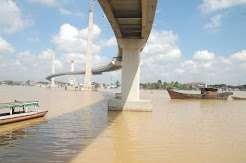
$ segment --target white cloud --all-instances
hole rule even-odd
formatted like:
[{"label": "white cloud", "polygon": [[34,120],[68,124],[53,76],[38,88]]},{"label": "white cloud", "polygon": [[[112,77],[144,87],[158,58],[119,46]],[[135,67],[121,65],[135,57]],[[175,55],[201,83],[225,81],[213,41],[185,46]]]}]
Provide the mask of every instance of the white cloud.
[{"label": "white cloud", "polygon": [[[0,60],[0,80],[4,80],[8,79],[15,80],[34,80],[38,81],[40,80],[44,81],[46,76],[51,74],[52,50],[48,49],[39,54],[33,54],[29,51],[24,51],[17,54],[16,53],[16,57],[11,59],[7,62],[3,62],[3,60]],[[56,61],[55,59],[56,67],[56,72],[70,71],[70,62],[73,55],[75,58],[75,70],[81,70],[85,69],[86,56],[87,46],[87,33],[89,32],[84,29],[79,30],[69,24],[65,24],[60,27],[60,31],[55,37],[54,35],[52,42],[56,42]],[[97,37],[101,34],[101,29],[96,25],[94,25],[96,32],[96,36],[93,42],[93,63],[94,68],[100,66],[107,64],[110,60],[105,56],[99,56],[101,49],[104,45],[100,44],[101,40]],[[1,50],[0,57],[4,56],[8,53],[14,54],[14,50],[12,46],[0,37],[0,52]],[[66,79],[65,77],[62,79]]]},{"label": "white cloud", "polygon": [[113,35],[110,39],[105,41],[106,40],[102,41],[103,44],[108,47],[117,46],[117,41],[115,37]]},{"label": "white cloud", "polygon": [[211,29],[216,28],[217,28],[221,26],[221,22],[222,14],[217,14],[217,15],[211,18],[210,17],[211,22],[205,25],[204,28],[206,29],[213,28]]},{"label": "white cloud", "polygon": [[75,39],[77,39],[78,35],[78,30],[74,27],[69,24],[63,24],[60,28],[59,36],[60,38],[65,40],[72,41]]},{"label": "white cloud", "polygon": [[[59,0],[61,1],[57,0],[27,0],[31,3],[38,3],[42,5],[44,5],[50,7],[56,7],[62,16],[63,15],[71,15],[73,14],[72,11],[68,10],[63,7],[65,3],[66,4],[69,3],[69,0]],[[77,12],[75,15],[77,16]]]},{"label": "white cloud", "polygon": [[178,81],[182,83],[194,82],[201,81],[210,84],[221,83],[232,84],[237,85],[239,80],[241,83],[246,82],[245,75],[246,77],[246,50],[243,50],[228,57],[220,56],[216,56],[214,53],[207,50],[199,50],[195,52],[192,59],[183,60],[181,57],[181,50],[177,47],[178,35],[172,34],[174,33],[170,31],[161,31],[153,30],[150,36],[150,39],[146,46],[141,54],[141,82],[156,82],[159,80],[170,82],[173,81]]},{"label": "white cloud", "polygon": [[[93,39],[97,38],[101,33],[102,32],[99,26],[95,24],[93,24]],[[86,28],[79,31],[79,36],[83,38],[84,40],[86,38],[87,40],[88,34],[88,28]]]},{"label": "white cloud", "polygon": [[60,8],[59,10],[62,16],[63,15],[71,15],[72,13],[72,12],[63,8]]},{"label": "white cloud", "polygon": [[212,53],[207,51],[199,51],[194,54],[193,60],[191,60],[181,61],[179,66],[174,70],[176,71],[170,71],[168,75],[169,79],[172,80],[177,80],[183,83],[202,81],[211,84],[217,83],[234,84],[234,85],[239,83],[236,83],[239,81],[244,82],[242,81],[246,82],[245,78],[246,74],[246,50],[241,51],[243,52],[239,52],[231,55],[230,57],[226,58],[222,56],[216,56]]},{"label": "white cloud", "polygon": [[191,60],[186,60],[188,61],[183,61],[185,62],[181,63],[181,67],[184,71],[184,72],[188,73],[186,72],[192,73],[196,73],[197,71],[197,63]]},{"label": "white cloud", "polygon": [[169,69],[171,65],[175,65],[180,60],[181,56],[181,52],[179,48],[178,48],[176,44],[178,40],[178,35],[174,35],[172,31],[167,31],[163,30],[163,31],[152,30],[148,41],[140,56],[141,58],[141,81],[144,82],[152,82],[157,81],[160,77],[165,78],[166,78]]},{"label": "white cloud", "polygon": [[54,6],[58,4],[56,1],[57,0],[28,0],[29,2],[34,3],[38,3],[48,6]]},{"label": "white cloud", "polygon": [[214,53],[210,52],[209,53],[206,49],[205,51],[199,51],[195,52],[194,57],[193,56],[194,60],[199,61],[206,61],[204,62],[210,61],[214,59]]},{"label": "white cloud", "polygon": [[40,39],[38,38],[27,38],[27,41],[32,43],[39,42],[40,42]]},{"label": "white cloud", "polygon": [[[3,80],[9,79],[12,80],[29,80],[44,81],[46,76],[47,76],[47,73],[51,71],[51,70],[52,50],[48,49],[37,55],[33,54],[28,51],[24,51],[17,54],[16,53],[16,58],[10,59],[7,63],[3,62],[0,61],[1,68],[0,71],[0,79]],[[56,70],[62,69],[63,65],[59,60],[58,58],[56,61]]]},{"label": "white cloud", "polygon": [[87,16],[82,12],[79,12],[75,13],[75,17],[76,16],[83,18]]},{"label": "white cloud", "polygon": [[[64,66],[63,67],[60,71],[61,72],[66,71],[70,71],[70,64],[72,57],[74,57],[75,65],[75,71],[82,70],[86,69],[85,68],[86,60],[87,44],[88,28],[78,30],[78,29],[73,26],[69,24],[63,24],[60,28],[59,34],[53,37],[52,43],[53,42],[55,42],[56,46],[56,55]],[[105,56],[103,56],[99,55],[101,51],[102,47],[107,46],[106,44],[102,44],[101,42],[112,42],[109,40],[100,40],[99,37],[101,33],[101,29],[96,25],[94,25],[93,28],[93,60],[93,64],[92,62],[93,68],[107,64],[111,59],[110,59]],[[103,76],[100,77],[103,78]]]},{"label": "white cloud", "polygon": [[22,30],[34,24],[34,21],[30,18],[27,17],[25,18],[24,19],[20,9],[18,7],[12,0],[1,0],[0,3],[0,31],[2,31],[5,33],[11,34]]},{"label": "white cloud", "polygon": [[231,61],[235,63],[246,63],[246,50],[243,50],[243,51],[236,53],[230,56],[229,60],[230,58],[230,62]]},{"label": "white cloud", "polygon": [[0,59],[2,59],[6,56],[12,55],[14,52],[15,51],[11,44],[10,44],[7,42],[1,37],[0,38]]},{"label": "white cloud", "polygon": [[246,0],[203,0],[203,5],[202,3],[199,7],[203,13],[208,13],[213,12],[219,10],[225,9],[236,6],[242,5],[246,5]]},{"label": "white cloud", "polygon": [[[67,54],[68,53],[81,53],[85,55],[87,47],[87,40],[88,32],[88,28],[79,30],[69,24],[64,24],[60,27],[60,31],[58,35],[53,38],[53,41],[56,45],[57,49],[63,53]],[[105,46],[106,45],[101,45],[94,42],[97,42],[97,38],[101,33],[101,29],[96,25],[94,25],[93,28],[93,43],[94,41],[93,48],[93,54],[97,54],[100,52],[101,48],[101,46]]]}]

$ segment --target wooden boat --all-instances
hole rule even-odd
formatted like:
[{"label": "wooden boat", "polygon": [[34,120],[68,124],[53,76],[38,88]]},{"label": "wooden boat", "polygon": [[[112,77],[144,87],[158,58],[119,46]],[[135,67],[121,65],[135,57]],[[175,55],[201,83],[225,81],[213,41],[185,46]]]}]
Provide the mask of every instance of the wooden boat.
[{"label": "wooden boat", "polygon": [[[38,111],[37,109],[38,103],[37,101],[24,102],[18,101],[14,101],[16,102],[8,103],[0,103],[0,109],[9,109],[9,113],[1,113],[0,116],[0,125],[14,122],[21,121],[34,118],[41,117],[45,115],[48,111],[41,111],[43,110]],[[33,105],[34,109],[33,111],[28,111],[28,107]],[[20,111],[16,111],[17,108],[22,108],[24,109]]]},{"label": "wooden boat", "polygon": [[190,94],[177,92],[172,90],[168,89],[167,90],[172,100],[173,99],[208,99],[223,100],[227,100],[227,99],[229,95],[233,95],[233,93],[231,92],[219,93],[217,89],[213,88],[201,88],[201,94]]},{"label": "wooden boat", "polygon": [[230,96],[234,99],[232,100],[246,100],[246,97],[233,96]]}]

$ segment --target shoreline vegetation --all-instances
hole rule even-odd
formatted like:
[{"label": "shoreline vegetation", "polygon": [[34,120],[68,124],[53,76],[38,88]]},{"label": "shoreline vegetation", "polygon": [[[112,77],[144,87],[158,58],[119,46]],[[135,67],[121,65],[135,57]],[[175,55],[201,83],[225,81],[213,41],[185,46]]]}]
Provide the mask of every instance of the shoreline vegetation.
[{"label": "shoreline vegetation", "polygon": [[[220,90],[227,91],[246,91],[246,84],[234,86],[235,85],[220,84],[206,85],[205,83],[201,82],[195,82],[182,84],[177,81],[175,82],[173,81],[169,83],[165,81],[166,82],[162,82],[161,80],[156,81],[158,82],[150,83],[140,83],[140,89],[153,90],[161,90],[165,89],[182,90],[199,90],[204,87],[211,87],[216,88]],[[38,82],[30,81],[31,80],[25,81],[20,81],[6,80],[4,81],[0,81],[0,86],[2,85],[15,86],[28,86],[45,87],[49,87],[50,83],[51,82],[41,82],[43,81]],[[94,84],[96,88],[118,88],[120,87],[120,83],[118,80],[114,83],[109,84],[99,83],[93,82],[93,86]],[[66,83],[59,82],[59,87],[65,87]]]},{"label": "shoreline vegetation", "polygon": [[208,85],[202,82],[184,83],[186,84],[179,83],[177,80],[176,82],[172,81],[171,83],[165,82],[160,81],[162,80],[158,80],[158,82],[154,83],[140,83],[140,88],[145,89],[166,89],[183,90],[199,90],[204,87],[211,87],[219,89],[225,91],[240,91],[238,90],[245,91],[246,89],[246,84],[242,85],[234,86],[233,85],[219,84]]}]

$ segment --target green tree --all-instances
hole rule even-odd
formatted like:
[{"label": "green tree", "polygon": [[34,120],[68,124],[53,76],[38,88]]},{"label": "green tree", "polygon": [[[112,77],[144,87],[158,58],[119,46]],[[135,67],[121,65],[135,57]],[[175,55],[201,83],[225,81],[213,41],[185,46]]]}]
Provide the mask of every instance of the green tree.
[{"label": "green tree", "polygon": [[162,81],[160,80],[159,79],[157,83],[155,83],[155,89],[161,89],[162,87]]},{"label": "green tree", "polygon": [[99,84],[97,83],[93,83],[95,84],[95,88],[98,88],[99,86]]},{"label": "green tree", "polygon": [[118,80],[116,81],[117,89],[120,85],[120,82]]},{"label": "green tree", "polygon": [[30,85],[30,80],[29,80],[25,82],[27,83],[25,84]]},{"label": "green tree", "polygon": [[172,86],[174,86],[174,82],[172,80],[171,85]]},{"label": "green tree", "polygon": [[192,90],[192,85],[190,85],[189,88],[189,90]]},{"label": "green tree", "polygon": [[146,89],[147,87],[147,83],[142,84],[141,82],[141,87],[142,85],[143,89]]},{"label": "green tree", "polygon": [[182,87],[183,90],[187,90],[188,89],[187,84],[183,84]]},{"label": "green tree", "polygon": [[168,87],[169,89],[173,89],[173,86],[169,85]]},{"label": "green tree", "polygon": [[177,80],[174,84],[175,85],[173,86],[178,88],[179,84]]},{"label": "green tree", "polygon": [[149,83],[147,83],[147,87],[148,89],[152,89],[151,84]]},{"label": "green tree", "polygon": [[7,85],[14,85],[14,82],[11,80],[8,80],[4,81]]},{"label": "green tree", "polygon": [[164,82],[163,84],[163,88],[166,89],[167,85],[167,82]]}]

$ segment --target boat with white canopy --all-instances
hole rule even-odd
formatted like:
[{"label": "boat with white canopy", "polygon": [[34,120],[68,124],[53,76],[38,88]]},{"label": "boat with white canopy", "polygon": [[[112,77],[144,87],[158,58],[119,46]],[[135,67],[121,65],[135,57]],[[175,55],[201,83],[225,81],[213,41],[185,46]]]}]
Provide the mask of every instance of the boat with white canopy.
[{"label": "boat with white canopy", "polygon": [[[26,120],[34,118],[42,117],[49,111],[37,110],[38,105],[39,107],[38,101],[14,101],[16,102],[6,103],[0,103],[0,111],[1,109],[0,116],[0,125],[1,125],[14,122]],[[33,107],[34,108],[29,108],[29,107]]]}]

